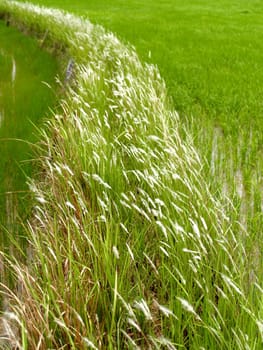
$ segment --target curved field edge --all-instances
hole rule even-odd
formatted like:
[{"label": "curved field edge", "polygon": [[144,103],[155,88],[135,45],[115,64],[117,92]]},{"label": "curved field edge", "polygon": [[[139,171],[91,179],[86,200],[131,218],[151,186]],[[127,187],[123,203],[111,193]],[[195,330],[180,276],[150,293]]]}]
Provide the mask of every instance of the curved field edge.
[{"label": "curved field edge", "polygon": [[262,345],[262,291],[258,277],[258,264],[252,256],[259,254],[253,247],[252,237],[246,236],[238,224],[227,217],[223,207],[211,194],[202,173],[202,164],[192,145],[182,140],[178,132],[180,120],[170,106],[165,85],[155,67],[141,63],[133,49],[124,45],[110,33],[86,20],[64,12],[11,1],[0,1],[0,12],[8,15],[9,22],[38,35],[61,50],[71,59],[68,67],[64,95],[57,112],[52,115],[41,132],[42,136],[37,165],[40,174],[31,183],[31,190],[35,197],[35,204],[27,230],[30,256],[24,266],[10,257],[5,257],[5,265],[12,269],[17,282],[17,293],[3,286],[3,293],[8,295],[9,303],[2,317],[2,332],[9,343],[24,349],[61,349],[67,347],[71,349],[178,349],[260,349]]}]

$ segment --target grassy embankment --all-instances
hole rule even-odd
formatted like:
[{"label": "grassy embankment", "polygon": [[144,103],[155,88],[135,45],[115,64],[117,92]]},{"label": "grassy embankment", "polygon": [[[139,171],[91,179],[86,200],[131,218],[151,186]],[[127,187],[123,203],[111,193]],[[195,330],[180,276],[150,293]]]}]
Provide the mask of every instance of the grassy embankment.
[{"label": "grassy embankment", "polygon": [[79,18],[59,12],[11,2],[0,1],[0,10],[12,13],[11,23],[21,23],[32,32],[46,33],[46,42],[50,44],[58,43],[74,61],[74,79],[68,87],[59,111],[51,117],[42,133],[42,142],[39,157],[39,178],[30,185],[37,199],[28,233],[32,256],[29,267],[8,259],[18,280],[18,294],[10,295],[9,308],[3,315],[2,324],[7,325],[8,319],[16,323],[21,332],[21,348],[26,349],[68,348],[73,349],[175,348],[196,349],[260,349],[262,344],[262,307],[261,270],[254,258],[253,237],[245,235],[238,223],[229,220],[222,205],[212,196],[202,175],[203,165],[189,140],[183,140],[178,133],[180,122],[167,97],[167,90],[156,68],[141,63],[135,52],[99,27]]},{"label": "grassy embankment", "polygon": [[[263,3],[257,0],[246,1],[224,0],[198,0],[194,1],[176,0],[146,0],[142,1],[132,0],[127,1],[117,0],[96,0],[72,2],[71,0],[31,0],[35,3],[53,7],[59,7],[89,18],[93,22],[101,24],[135,46],[141,59],[156,63],[168,87],[169,93],[173,98],[175,108],[180,114],[181,120],[192,132],[196,146],[204,158],[208,159],[206,171],[211,183],[215,181],[215,188],[223,189],[231,197],[234,193],[236,206],[240,208],[241,221],[250,233],[254,235],[256,243],[263,240],[258,234],[263,224],[262,210],[263,204],[262,162],[263,126],[262,119],[263,111],[262,99],[263,93],[263,78],[262,61],[263,43],[261,39],[263,12]],[[150,51],[151,58],[147,57]]]}]

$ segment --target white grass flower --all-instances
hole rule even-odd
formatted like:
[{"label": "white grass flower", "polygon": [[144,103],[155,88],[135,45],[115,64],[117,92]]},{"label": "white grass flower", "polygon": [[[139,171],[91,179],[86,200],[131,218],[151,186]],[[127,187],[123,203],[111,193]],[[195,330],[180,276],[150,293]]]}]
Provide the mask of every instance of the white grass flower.
[{"label": "white grass flower", "polygon": [[139,300],[141,301],[135,301],[134,303],[134,307],[142,312],[147,320],[151,320],[153,319],[149,308],[145,300],[143,299]]},{"label": "white grass flower", "polygon": [[64,321],[63,319],[63,321],[57,318],[55,318],[54,321],[58,326],[66,330],[68,330],[68,328]]},{"label": "white grass flower", "polygon": [[169,254],[166,249],[162,246],[160,246],[160,250],[168,257],[169,257]]},{"label": "white grass flower", "polygon": [[116,259],[119,259],[120,258],[119,253],[119,252],[116,246],[114,245],[112,249],[114,255]]},{"label": "white grass flower", "polygon": [[153,269],[155,271],[156,275],[159,275],[159,273],[155,265],[148,255],[144,252],[143,254],[146,258],[150,265]]},{"label": "white grass flower", "polygon": [[62,172],[60,167],[56,164],[54,164],[55,169],[59,175],[62,175]]},{"label": "white grass flower", "polygon": [[36,196],[36,199],[39,203],[44,204],[48,202],[44,199],[45,198],[41,196],[41,198],[39,195],[37,198]]},{"label": "white grass flower", "polygon": [[74,210],[75,212],[76,210],[74,206],[70,201],[66,201],[66,203],[65,203],[67,207],[68,207]]},{"label": "white grass flower", "polygon": [[201,320],[200,316],[196,313],[192,305],[185,299],[178,297],[177,298],[180,302],[183,308],[188,312],[193,314],[196,318],[196,319],[200,321]]},{"label": "white grass flower", "polygon": [[14,83],[16,79],[16,62],[13,56],[12,59],[12,76],[11,80],[13,84]]},{"label": "white grass flower", "polygon": [[108,207],[106,203],[105,204],[105,200],[104,202],[99,196],[97,199],[99,204],[101,207],[103,209],[107,211],[108,209]]},{"label": "white grass flower", "polygon": [[62,164],[63,169],[64,169],[72,176],[75,174],[73,172],[68,165],[64,164],[63,166]]},{"label": "white grass flower", "polygon": [[135,261],[133,252],[132,251],[129,245],[128,244],[127,242],[126,245],[126,246],[129,254],[132,260]]},{"label": "white grass flower", "polygon": [[100,215],[98,218],[98,222],[102,222],[106,223],[107,221],[106,216],[104,215]]},{"label": "white grass flower", "polygon": [[171,316],[175,318],[176,319],[178,319],[175,315],[172,310],[171,310],[167,307],[163,305],[161,305],[156,301],[157,306],[162,314],[167,317],[170,317]]},{"label": "white grass flower", "polygon": [[[121,228],[128,234],[129,234],[129,232],[125,225],[122,223],[120,223]],[[127,244],[127,243],[126,242],[126,244]]]},{"label": "white grass flower", "polygon": [[227,276],[223,274],[221,274],[222,277],[226,284],[229,288],[230,290],[232,289],[236,292],[241,296],[243,296],[243,294],[241,290],[239,288],[233,281],[232,279]]},{"label": "white grass flower", "polygon": [[107,183],[104,181],[103,180],[98,174],[92,174],[92,178],[100,184],[102,185],[107,189],[111,189],[111,186]]},{"label": "white grass flower", "polygon": [[145,211],[136,205],[137,204],[132,203],[132,207],[139,213],[147,219],[147,221],[151,222],[150,218],[149,217]]},{"label": "white grass flower", "polygon": [[204,228],[207,232],[207,230],[208,229],[205,219],[203,217],[200,217]]},{"label": "white grass flower", "polygon": [[154,200],[156,204],[162,207],[165,206],[164,200],[163,202],[161,199],[157,198]]},{"label": "white grass flower", "polygon": [[165,226],[164,225],[161,221],[157,220],[156,223],[161,229],[166,239],[168,239],[167,231]]},{"label": "white grass flower", "polygon": [[127,322],[132,326],[139,332],[141,332],[141,328],[140,327],[137,323],[133,318],[128,317]]},{"label": "white grass flower", "polygon": [[174,226],[175,230],[180,233],[185,234],[185,231],[183,227],[177,223],[175,221]]},{"label": "white grass flower", "polygon": [[125,207],[129,209],[131,209],[131,206],[123,200],[120,200],[120,204],[121,204]]},{"label": "white grass flower", "polygon": [[200,233],[199,228],[196,222],[194,222],[190,217],[189,220],[192,224],[192,227],[194,232],[197,236],[199,238],[201,237]]},{"label": "white grass flower", "polygon": [[187,253],[194,254],[199,254],[199,252],[197,251],[191,250],[187,248],[183,248],[182,251]]},{"label": "white grass flower", "polygon": [[83,337],[82,339],[86,345],[90,348],[94,350],[98,350],[98,349],[87,337]]}]

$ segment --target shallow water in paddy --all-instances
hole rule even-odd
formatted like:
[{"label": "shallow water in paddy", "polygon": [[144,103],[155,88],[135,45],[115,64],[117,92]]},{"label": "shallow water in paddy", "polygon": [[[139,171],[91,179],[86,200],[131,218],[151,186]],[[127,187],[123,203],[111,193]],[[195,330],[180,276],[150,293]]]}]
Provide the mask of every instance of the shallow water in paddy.
[{"label": "shallow water in paddy", "polygon": [[39,48],[36,41],[23,35],[16,30],[5,25],[5,23],[0,21],[0,221],[1,227],[0,231],[1,235],[0,241],[3,245],[5,228],[12,232],[17,232],[21,223],[21,219],[25,220],[29,207],[29,198],[28,187],[26,183],[28,176],[31,176],[32,170],[32,146],[37,140],[37,129],[41,123],[41,119],[47,114],[48,106],[52,106],[55,100],[54,91],[50,86],[54,86],[55,78],[57,67],[55,60],[50,55]]}]

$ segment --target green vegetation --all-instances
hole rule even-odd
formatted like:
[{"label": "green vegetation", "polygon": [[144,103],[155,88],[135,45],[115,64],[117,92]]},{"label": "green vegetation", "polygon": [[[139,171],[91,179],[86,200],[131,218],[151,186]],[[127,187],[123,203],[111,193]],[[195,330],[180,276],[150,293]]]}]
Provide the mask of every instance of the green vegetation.
[{"label": "green vegetation", "polygon": [[216,182],[216,187],[227,187],[229,195],[242,192],[238,189],[241,177],[243,190],[242,195],[243,199],[250,203],[246,205],[246,223],[251,231],[257,230],[258,221],[261,216],[262,192],[262,152],[263,136],[262,113],[263,79],[262,60],[263,44],[261,39],[263,8],[262,2],[257,0],[196,0],[192,1],[178,0],[146,0],[142,1],[134,0],[125,1],[121,0],[80,0],[76,2],[69,0],[35,0],[31,2],[53,7],[59,7],[76,13],[102,25],[119,36],[123,40],[133,44],[142,60],[151,62],[157,65],[173,99],[175,108],[180,114],[181,119],[191,132],[195,140],[195,144],[204,159],[208,159],[207,175]]},{"label": "green vegetation", "polygon": [[[123,44],[113,35],[81,18],[58,11],[2,0],[0,4],[0,13],[11,13],[8,18],[11,24],[25,28],[64,54],[73,65],[73,74],[64,85],[64,97],[58,109],[46,123],[38,149],[38,163],[40,176],[31,182],[31,189],[35,196],[35,206],[27,229],[29,248],[23,265],[13,257],[3,256],[5,266],[11,269],[17,282],[17,292],[2,287],[8,299],[1,325],[9,342],[23,349],[254,349],[262,349],[262,277],[260,233],[246,230],[243,222],[239,222],[239,210],[230,200],[228,206],[212,193],[207,172],[191,141],[192,136],[183,125],[174,109],[165,85],[156,68],[141,62],[132,48]],[[222,169],[213,147],[213,166]],[[217,139],[221,138],[221,128],[217,133]]]},{"label": "green vegetation", "polygon": [[[0,221],[1,225],[7,225],[9,230],[15,230],[12,226],[17,220],[18,215],[25,215],[27,206],[26,201],[28,189],[26,185],[26,177],[31,175],[31,165],[29,161],[32,157],[32,154],[29,143],[36,142],[36,127],[33,125],[39,125],[40,117],[44,115],[48,105],[54,101],[54,92],[42,82],[53,84],[56,71],[56,61],[49,55],[41,51],[35,41],[31,38],[26,37],[13,28],[8,28],[3,21],[0,25],[1,48],[0,46],[0,144],[1,156],[0,179]],[[22,207],[18,214],[18,206]],[[3,237],[3,230],[0,235]],[[19,199],[19,206],[17,203]]]}]

